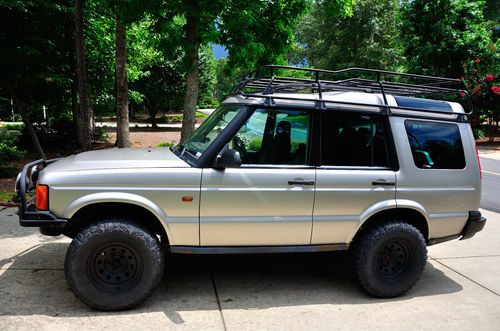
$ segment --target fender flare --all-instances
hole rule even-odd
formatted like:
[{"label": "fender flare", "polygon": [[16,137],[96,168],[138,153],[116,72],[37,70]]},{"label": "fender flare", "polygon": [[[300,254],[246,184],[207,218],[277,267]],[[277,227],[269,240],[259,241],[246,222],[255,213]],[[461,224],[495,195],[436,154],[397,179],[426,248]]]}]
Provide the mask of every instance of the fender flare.
[{"label": "fender flare", "polygon": [[98,193],[94,193],[82,196],[73,201],[67,205],[63,213],[63,218],[67,219],[71,219],[78,211],[87,206],[100,203],[121,203],[132,204],[144,208],[153,214],[160,222],[165,230],[166,233],[169,238],[171,233],[167,222],[168,216],[157,204],[150,200],[145,198],[142,196],[130,193],[116,192],[100,192]]},{"label": "fender flare", "polygon": [[416,202],[411,200],[399,199],[391,199],[389,200],[380,201],[368,207],[360,216],[360,218],[355,230],[351,238],[349,238],[349,242],[353,240],[354,236],[358,233],[363,224],[373,216],[383,211],[389,210],[406,209],[411,209],[421,214],[424,218],[426,222],[428,229],[429,227],[429,215],[426,209],[420,204]]}]

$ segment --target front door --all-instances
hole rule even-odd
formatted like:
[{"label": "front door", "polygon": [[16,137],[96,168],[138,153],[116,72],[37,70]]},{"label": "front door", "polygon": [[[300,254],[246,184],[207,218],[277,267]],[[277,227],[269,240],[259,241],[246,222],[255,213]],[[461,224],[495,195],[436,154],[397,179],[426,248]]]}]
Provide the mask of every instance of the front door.
[{"label": "front door", "polygon": [[312,227],[312,215],[314,196],[315,168],[307,165],[310,143],[311,113],[306,111],[270,109],[256,109],[251,116],[230,141],[230,148],[239,151],[242,159],[242,168],[228,168],[220,170],[211,168],[203,169],[201,189],[200,216],[200,238],[202,246],[262,246],[285,245],[303,245],[310,244]]}]

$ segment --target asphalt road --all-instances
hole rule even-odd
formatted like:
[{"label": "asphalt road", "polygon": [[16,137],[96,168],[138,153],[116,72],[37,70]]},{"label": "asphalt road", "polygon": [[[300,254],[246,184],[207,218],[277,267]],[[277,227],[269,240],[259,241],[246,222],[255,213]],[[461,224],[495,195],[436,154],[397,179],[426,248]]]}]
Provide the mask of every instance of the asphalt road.
[{"label": "asphalt road", "polygon": [[491,159],[487,158],[481,158],[482,172],[482,186],[481,207],[488,210],[500,213],[500,160]]}]

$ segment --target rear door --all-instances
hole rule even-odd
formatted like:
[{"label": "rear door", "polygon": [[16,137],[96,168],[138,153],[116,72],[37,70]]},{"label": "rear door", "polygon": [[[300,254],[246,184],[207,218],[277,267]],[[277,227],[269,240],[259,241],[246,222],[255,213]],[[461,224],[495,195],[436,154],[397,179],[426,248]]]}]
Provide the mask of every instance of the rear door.
[{"label": "rear door", "polygon": [[395,173],[391,167],[389,156],[388,139],[387,131],[388,125],[387,119],[379,115],[326,110],[322,115],[321,126],[321,164],[317,169],[315,203],[313,215],[313,225],[312,244],[341,243],[348,243],[363,219],[373,210],[390,206],[395,207]]}]

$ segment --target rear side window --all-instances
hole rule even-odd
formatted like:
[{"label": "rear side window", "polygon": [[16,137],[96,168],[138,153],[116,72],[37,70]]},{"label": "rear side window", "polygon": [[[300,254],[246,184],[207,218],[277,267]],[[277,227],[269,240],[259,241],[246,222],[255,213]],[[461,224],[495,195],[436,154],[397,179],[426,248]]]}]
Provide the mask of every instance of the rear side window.
[{"label": "rear side window", "polygon": [[354,113],[345,113],[334,111],[323,113],[322,128],[322,150],[321,154],[322,160],[322,165],[331,166],[385,167],[389,167],[388,154],[384,132],[384,128],[381,117],[373,115]]},{"label": "rear side window", "polygon": [[465,159],[458,125],[449,123],[442,123],[421,121],[407,120],[405,123],[406,130],[411,148],[415,165],[419,168],[426,169],[463,169],[465,166]]}]

